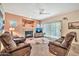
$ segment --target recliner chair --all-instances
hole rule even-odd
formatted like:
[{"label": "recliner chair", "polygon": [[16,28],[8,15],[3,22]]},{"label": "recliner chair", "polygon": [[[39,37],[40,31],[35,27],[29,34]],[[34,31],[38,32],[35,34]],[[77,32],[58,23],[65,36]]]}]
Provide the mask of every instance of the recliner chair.
[{"label": "recliner chair", "polygon": [[62,42],[55,41],[53,42],[49,42],[48,47],[49,45],[49,52],[57,56],[64,56],[68,54],[72,41],[74,38],[75,36],[75,41],[77,41],[77,37],[76,32],[71,32],[69,33],[68,33]]},{"label": "recliner chair", "polygon": [[[6,32],[0,36],[0,40],[2,43],[4,47],[5,53],[8,53],[9,55],[16,56],[22,56],[26,55],[29,56],[31,52],[31,48],[32,48],[30,44],[23,44],[19,46],[16,45],[16,44],[9,33],[7,32]],[[2,51],[1,53],[3,53]]]}]

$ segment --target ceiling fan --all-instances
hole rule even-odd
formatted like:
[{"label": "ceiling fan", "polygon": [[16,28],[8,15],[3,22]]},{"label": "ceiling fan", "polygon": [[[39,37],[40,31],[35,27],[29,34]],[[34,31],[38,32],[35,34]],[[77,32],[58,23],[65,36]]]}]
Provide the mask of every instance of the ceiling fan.
[{"label": "ceiling fan", "polygon": [[43,14],[50,14],[44,9],[39,9],[39,13],[40,15]]}]

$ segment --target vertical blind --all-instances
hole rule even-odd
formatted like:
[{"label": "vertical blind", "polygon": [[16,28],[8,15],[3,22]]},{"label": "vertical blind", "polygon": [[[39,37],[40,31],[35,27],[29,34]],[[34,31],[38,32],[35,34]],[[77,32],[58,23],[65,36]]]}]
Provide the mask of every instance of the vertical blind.
[{"label": "vertical blind", "polygon": [[61,27],[61,22],[54,22],[50,23],[47,23],[43,24],[43,32],[44,32],[46,37],[59,38],[61,37],[61,31],[60,33]]}]

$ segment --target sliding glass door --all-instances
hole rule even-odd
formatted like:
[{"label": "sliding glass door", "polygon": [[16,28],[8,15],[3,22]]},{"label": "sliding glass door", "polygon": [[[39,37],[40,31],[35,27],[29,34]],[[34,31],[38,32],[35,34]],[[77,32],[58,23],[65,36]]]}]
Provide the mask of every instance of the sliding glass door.
[{"label": "sliding glass door", "polygon": [[61,31],[60,33],[61,27],[61,22],[54,22],[52,23],[51,24],[51,29],[50,27],[51,31],[51,37],[56,38],[62,37],[61,36]]},{"label": "sliding glass door", "polygon": [[60,33],[61,27],[61,22],[54,22],[50,23],[47,23],[43,24],[43,32],[44,32],[46,37],[59,38],[61,37],[61,31]]},{"label": "sliding glass door", "polygon": [[46,34],[43,36],[50,37],[50,32],[51,28],[50,30],[50,24],[43,24],[43,32]]}]

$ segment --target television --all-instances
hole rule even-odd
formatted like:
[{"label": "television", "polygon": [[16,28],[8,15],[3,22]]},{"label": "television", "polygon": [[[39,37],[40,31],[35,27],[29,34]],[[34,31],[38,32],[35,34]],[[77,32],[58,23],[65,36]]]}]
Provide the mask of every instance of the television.
[{"label": "television", "polygon": [[42,28],[36,28],[36,33],[41,33],[42,32]]}]

